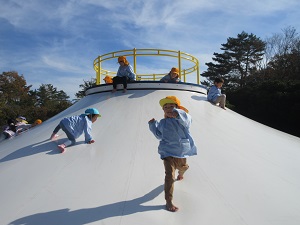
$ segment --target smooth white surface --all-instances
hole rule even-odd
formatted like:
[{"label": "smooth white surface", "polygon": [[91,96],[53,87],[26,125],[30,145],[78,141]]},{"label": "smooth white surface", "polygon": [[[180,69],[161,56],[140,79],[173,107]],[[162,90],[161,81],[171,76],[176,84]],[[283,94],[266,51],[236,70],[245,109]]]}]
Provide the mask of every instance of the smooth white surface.
[{"label": "smooth white surface", "polygon": [[[300,139],[273,129],[255,122],[229,110],[224,110],[207,102],[204,94],[186,91],[166,90],[129,90],[125,95],[120,91],[113,94],[106,92],[87,96],[68,109],[40,125],[17,137],[0,143],[0,224],[27,225],[76,225],[87,224],[130,225],[136,224],[193,225],[300,225]],[[190,112],[193,119],[191,131],[198,148],[198,155],[187,159],[190,167],[185,176],[184,180],[175,182],[174,202],[180,209],[175,213],[166,211],[163,191],[164,175],[163,163],[157,152],[158,142],[148,128],[148,122],[151,118],[162,119],[163,112],[157,101],[168,95],[176,95]],[[93,126],[93,136],[97,143],[89,145],[83,143],[84,137],[80,137],[76,146],[69,147],[64,154],[60,154],[56,146],[67,139],[61,130],[57,142],[50,142],[49,138],[54,128],[63,117],[80,114],[88,107],[98,108],[102,116]]]}]

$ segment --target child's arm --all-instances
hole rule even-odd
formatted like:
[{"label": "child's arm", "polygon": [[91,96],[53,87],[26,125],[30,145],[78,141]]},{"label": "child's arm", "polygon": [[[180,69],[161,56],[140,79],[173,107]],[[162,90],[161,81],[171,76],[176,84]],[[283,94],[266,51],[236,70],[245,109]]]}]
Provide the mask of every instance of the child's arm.
[{"label": "child's arm", "polygon": [[129,65],[127,67],[128,77],[131,81],[134,80],[135,80],[135,76],[136,76],[134,72],[132,67]]},{"label": "child's arm", "polygon": [[154,118],[152,119],[148,122],[150,131],[152,132],[157,139],[161,140],[162,138],[162,134],[158,128],[159,124]]},{"label": "child's arm", "polygon": [[94,139],[93,141],[91,133],[92,129],[92,122],[86,117],[85,116],[84,125],[84,131],[83,129],[85,136],[85,143],[89,144],[94,143]]},{"label": "child's arm", "polygon": [[178,115],[175,119],[177,119],[179,123],[185,127],[185,128],[189,129],[190,126],[192,121],[191,116],[183,110],[175,108],[174,111],[175,111],[179,114]]},{"label": "child's arm", "polygon": [[160,82],[164,82],[167,83],[168,81],[169,75],[164,76],[163,78],[161,78]]}]

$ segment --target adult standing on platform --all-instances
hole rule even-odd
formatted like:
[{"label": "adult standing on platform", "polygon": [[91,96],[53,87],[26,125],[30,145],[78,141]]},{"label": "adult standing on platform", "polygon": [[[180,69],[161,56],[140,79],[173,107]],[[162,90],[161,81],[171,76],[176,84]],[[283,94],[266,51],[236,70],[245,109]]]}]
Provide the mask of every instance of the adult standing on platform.
[{"label": "adult standing on platform", "polygon": [[118,57],[118,62],[120,65],[116,75],[113,79],[113,88],[112,93],[113,93],[117,91],[117,84],[123,84],[123,92],[124,94],[127,90],[127,83],[135,80],[135,76],[136,76],[131,65],[130,65],[125,56],[122,56]]}]

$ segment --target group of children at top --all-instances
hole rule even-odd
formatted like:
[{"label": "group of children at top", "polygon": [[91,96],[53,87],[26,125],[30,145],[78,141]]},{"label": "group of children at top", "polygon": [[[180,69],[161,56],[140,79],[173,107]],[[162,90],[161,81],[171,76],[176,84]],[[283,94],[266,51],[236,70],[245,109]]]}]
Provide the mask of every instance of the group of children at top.
[{"label": "group of children at top", "polygon": [[[189,167],[187,163],[187,157],[197,155],[197,148],[191,135],[189,130],[192,120],[191,116],[188,114],[189,110],[182,106],[180,100],[175,96],[168,96],[158,101],[164,113],[164,118],[159,121],[153,118],[148,121],[149,129],[159,141],[158,152],[164,164],[165,170],[165,177],[164,190],[167,210],[173,212],[177,211],[178,207],[173,204],[173,200],[174,182],[182,180],[184,174]],[[94,143],[91,133],[93,123],[101,116],[98,110],[94,108],[87,108],[85,113],[77,116],[73,116],[62,119],[53,132],[50,139],[54,140],[58,137],[57,133],[61,129],[66,133],[68,140],[62,144],[58,145],[58,147],[62,153],[67,149],[65,148],[76,143],[77,138],[84,133],[85,135],[85,143],[90,144]],[[226,96],[221,94],[221,88],[223,83],[223,79],[218,78],[210,89],[207,99],[215,104],[219,103],[221,108],[225,109],[225,104]],[[178,170],[178,175],[175,179],[175,171]]]},{"label": "group of children at top", "polygon": [[[116,76],[112,78],[110,76],[106,76],[103,80],[108,84],[112,83],[113,84],[113,88],[112,93],[116,92],[117,90],[117,84],[123,84],[123,92],[125,93],[127,90],[127,83],[130,82],[134,81],[136,76],[134,72],[132,67],[128,61],[125,56],[119,56],[118,58],[118,62],[120,65],[117,72]],[[208,100],[209,101],[215,104],[219,104],[221,108],[225,109],[226,95],[221,93],[221,88],[224,82],[225,81],[221,78],[217,78],[214,80],[214,84],[209,90],[207,98]],[[180,82],[179,73],[179,69],[174,67],[173,67],[168,74],[163,77],[160,81],[162,82],[169,83],[176,83]]]},{"label": "group of children at top", "polygon": [[[134,81],[135,81],[136,77],[132,67],[127,60],[125,56],[121,56],[119,57],[118,58],[118,62],[120,65],[117,72],[116,76],[112,78],[113,77],[108,76],[108,75],[103,79],[106,84],[113,84],[113,89],[112,91],[113,93],[117,91],[117,84],[123,84],[123,92],[125,93],[127,90],[127,83]],[[166,75],[160,80],[161,82],[170,83],[176,83],[180,82],[179,73],[179,69],[174,67],[173,67],[170,72]]]}]

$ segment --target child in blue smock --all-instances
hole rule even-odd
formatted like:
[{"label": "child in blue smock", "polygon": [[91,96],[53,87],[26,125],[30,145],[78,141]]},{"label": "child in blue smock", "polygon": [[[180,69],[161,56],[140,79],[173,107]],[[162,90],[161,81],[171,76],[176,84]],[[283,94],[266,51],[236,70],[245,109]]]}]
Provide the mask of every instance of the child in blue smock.
[{"label": "child in blue smock", "polygon": [[164,119],[162,119],[158,122],[153,118],[148,122],[150,131],[153,133],[156,138],[160,140],[158,148],[158,152],[161,158],[164,162],[165,172],[165,181],[164,188],[166,204],[166,209],[169,211],[176,212],[179,208],[173,204],[173,195],[175,176],[175,170],[178,169],[178,173],[177,180],[182,180],[184,172],[189,168],[186,157],[197,155],[197,149],[191,136],[189,130],[192,120],[187,109],[180,105],[180,100],[175,96],[168,96],[165,98],[160,100],[160,104],[164,112]]},{"label": "child in blue smock", "polygon": [[123,92],[124,94],[127,90],[127,84],[128,82],[132,82],[134,81],[136,76],[131,65],[130,65],[125,56],[121,56],[119,57],[118,58],[118,62],[120,65],[117,72],[116,76],[112,78],[113,82],[113,88],[112,93],[116,92],[117,90],[117,84],[123,84]]},{"label": "child in blue smock", "polygon": [[99,117],[101,117],[98,110],[94,108],[90,108],[85,111],[85,114],[80,114],[82,115],[68,117],[61,120],[59,124],[54,130],[50,138],[52,140],[53,140],[58,137],[56,136],[57,132],[61,129],[65,132],[69,140],[64,143],[60,145],[58,145],[58,147],[61,151],[61,153],[65,152],[66,147],[67,147],[76,143],[76,139],[84,133],[85,135],[85,143],[90,144],[94,143],[95,141],[93,140],[91,135],[92,125],[97,119]]},{"label": "child in blue smock", "polygon": [[220,107],[226,110],[225,107],[226,99],[226,95],[221,93],[221,88],[224,82],[225,81],[221,78],[216,78],[214,81],[214,85],[210,88],[207,96],[207,100],[213,103],[214,104],[219,104]]},{"label": "child in blue smock", "polygon": [[160,80],[161,82],[170,83],[176,83],[180,82],[179,74],[179,70],[180,69],[173,67],[169,73]]}]

